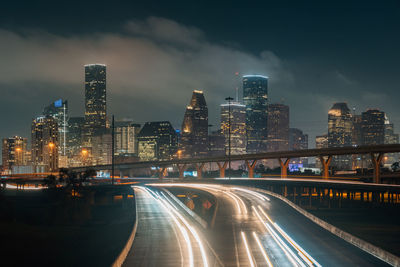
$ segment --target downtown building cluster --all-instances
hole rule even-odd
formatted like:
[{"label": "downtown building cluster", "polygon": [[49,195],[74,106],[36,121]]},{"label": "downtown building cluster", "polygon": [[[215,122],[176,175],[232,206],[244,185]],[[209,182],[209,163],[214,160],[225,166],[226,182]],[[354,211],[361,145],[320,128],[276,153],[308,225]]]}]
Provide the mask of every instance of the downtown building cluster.
[{"label": "downtown building cluster", "polygon": [[[107,113],[107,66],[102,64],[89,64],[84,66],[85,74],[85,112],[83,117],[69,117],[67,100],[59,99],[44,108],[42,114],[32,119],[30,145],[27,138],[16,136],[2,139],[3,174],[56,172],[59,168],[111,164],[114,139],[114,163],[125,163],[139,161],[164,160],[184,158],[196,158],[212,156],[230,155],[308,149],[308,135],[298,128],[290,128],[289,106],[279,103],[269,103],[268,94],[268,77],[260,75],[243,75],[241,82],[243,98],[226,98],[227,102],[220,105],[220,126],[214,131],[209,123],[209,114],[204,91],[194,90],[184,113],[181,129],[175,129],[169,121],[156,121],[146,122],[142,125],[131,120],[111,120]],[[352,114],[345,103],[336,103],[329,112],[328,119],[329,129],[328,134],[316,137],[316,148],[371,144],[398,143],[398,135],[394,134],[393,127],[384,113],[378,110],[369,110],[359,115]],[[337,157],[334,164],[344,169],[354,168],[358,163],[346,157]],[[310,165],[307,159],[299,158],[290,161],[294,169]]]},{"label": "downtown building cluster", "polygon": [[[334,103],[328,114],[328,133],[316,137],[316,148],[343,147],[370,145],[395,144],[399,144],[399,134],[394,133],[394,125],[390,121],[386,113],[376,108],[372,109],[368,109],[360,114],[356,114],[355,108],[351,111],[346,103]],[[365,156],[357,155],[346,155],[342,156],[334,156],[331,164],[332,168],[338,170],[350,170],[370,168],[369,163]],[[389,165],[399,160],[398,153],[385,155],[383,163]],[[321,164],[317,158],[316,166],[320,168]]]}]

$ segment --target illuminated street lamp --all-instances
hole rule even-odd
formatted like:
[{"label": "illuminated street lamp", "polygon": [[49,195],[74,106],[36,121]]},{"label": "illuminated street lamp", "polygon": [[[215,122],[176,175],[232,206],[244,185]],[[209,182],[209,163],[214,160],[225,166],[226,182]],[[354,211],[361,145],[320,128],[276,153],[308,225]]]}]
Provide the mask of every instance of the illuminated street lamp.
[{"label": "illuminated street lamp", "polygon": [[179,149],[177,152],[178,159],[181,159],[182,154],[182,150]]}]

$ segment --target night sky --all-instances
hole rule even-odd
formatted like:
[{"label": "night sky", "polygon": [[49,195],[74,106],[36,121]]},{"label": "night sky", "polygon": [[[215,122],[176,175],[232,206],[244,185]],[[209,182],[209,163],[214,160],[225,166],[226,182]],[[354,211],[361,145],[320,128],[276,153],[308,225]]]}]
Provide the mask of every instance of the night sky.
[{"label": "night sky", "polygon": [[227,96],[235,96],[235,73],[268,75],[270,79],[269,90],[270,103],[282,102],[289,105],[291,126],[299,128],[309,135],[310,148],[314,146],[315,135],[327,133],[327,112],[334,102],[346,102],[359,113],[369,108],[378,108],[386,112],[398,133],[400,128],[399,88],[400,66],[400,1],[292,1],[255,2],[245,1],[182,2],[126,1],[67,1],[63,3],[56,1],[8,1],[1,4],[0,16],[0,138],[16,135],[29,137],[32,118],[40,114],[44,106],[59,98],[68,99],[71,116],[84,116],[84,63],[107,63],[107,92],[108,114],[115,114],[118,119],[130,118],[138,122],[168,120],[176,127],[180,128],[186,106],[194,89],[204,90],[209,109],[210,124],[219,125],[219,106]]}]

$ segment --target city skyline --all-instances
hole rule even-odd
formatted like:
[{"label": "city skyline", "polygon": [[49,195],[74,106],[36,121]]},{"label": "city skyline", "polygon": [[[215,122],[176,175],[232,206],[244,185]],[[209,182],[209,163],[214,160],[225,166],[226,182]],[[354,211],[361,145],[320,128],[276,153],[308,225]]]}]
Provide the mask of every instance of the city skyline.
[{"label": "city skyline", "polygon": [[[1,114],[13,114],[9,116],[2,115],[1,121],[10,126],[0,130],[0,136],[26,135],[29,130],[27,124],[46,104],[60,98],[69,100],[70,116],[79,116],[84,110],[81,66],[90,63],[105,63],[109,67],[108,74],[109,100],[108,113],[122,116],[126,114],[136,122],[170,120],[175,128],[179,128],[184,110],[181,103],[188,103],[190,91],[204,90],[210,109],[210,124],[217,125],[219,121],[219,106],[227,96],[235,96],[235,73],[266,75],[270,77],[270,87],[269,98],[271,103],[282,102],[291,108],[291,127],[300,128],[310,136],[310,140],[327,131],[325,112],[336,102],[347,102],[351,110],[355,106],[358,114],[369,108],[378,108],[385,111],[394,125],[400,125],[400,116],[395,100],[399,98],[395,64],[398,60],[399,53],[387,45],[397,47],[398,37],[390,35],[392,27],[399,26],[394,20],[397,10],[388,8],[374,8],[370,1],[362,6],[338,3],[329,10],[318,9],[318,5],[310,7],[327,16],[318,26],[310,23],[317,13],[311,13],[310,18],[303,17],[305,7],[295,6],[291,9],[277,4],[268,8],[271,19],[268,24],[254,17],[248,17],[247,21],[227,19],[230,23],[234,23],[234,30],[222,31],[223,24],[202,23],[196,16],[191,20],[189,14],[193,15],[193,10],[189,10],[187,15],[162,12],[135,7],[136,13],[125,13],[117,18],[117,10],[110,11],[110,16],[116,18],[107,24],[89,14],[87,18],[78,17],[78,21],[87,23],[77,23],[61,18],[56,22],[64,27],[55,27],[49,22],[52,18],[45,14],[32,24],[26,24],[30,15],[24,11],[14,19],[4,15],[0,21],[0,39],[3,46],[3,70],[0,75],[3,97],[0,104]],[[341,28],[351,16],[359,18],[360,24]],[[324,39],[315,46],[312,32],[321,33]],[[370,22],[371,13],[393,23],[384,23],[379,19]],[[155,113],[147,108],[156,104],[159,112]],[[336,21],[334,14],[344,15],[343,21]],[[236,14],[241,11],[227,5],[228,10]],[[96,14],[101,18],[105,13],[100,9]],[[285,30],[280,26],[275,29],[272,25],[287,25]],[[380,44],[378,39],[391,40]],[[303,35],[299,36],[295,29],[299,29]],[[174,98],[167,98],[172,91]],[[83,9],[90,7],[85,2]],[[34,10],[44,7],[39,4]],[[260,5],[262,11],[267,5]],[[291,24],[296,20],[296,28]],[[9,3],[10,10],[15,7]],[[288,15],[280,17],[285,11]],[[246,10],[252,7],[240,7]],[[27,95],[23,100],[20,95]],[[314,147],[314,140],[309,144]],[[298,44],[294,49],[292,43]],[[210,21],[217,19],[211,16]],[[73,12],[67,8],[65,12]],[[216,10],[222,7],[218,4]]]}]

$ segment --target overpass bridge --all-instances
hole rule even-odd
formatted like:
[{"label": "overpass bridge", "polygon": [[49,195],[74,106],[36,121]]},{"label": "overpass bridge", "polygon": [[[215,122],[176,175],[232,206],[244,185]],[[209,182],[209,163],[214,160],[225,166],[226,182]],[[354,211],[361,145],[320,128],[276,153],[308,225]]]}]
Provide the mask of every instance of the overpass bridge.
[{"label": "overpass bridge", "polygon": [[287,170],[290,159],[304,157],[314,157],[319,158],[323,166],[322,179],[329,179],[329,168],[333,156],[346,155],[358,155],[360,154],[369,155],[374,171],[374,183],[381,184],[381,163],[386,153],[393,153],[400,152],[400,144],[392,144],[388,145],[356,146],[318,149],[312,149],[289,151],[270,152],[264,153],[211,157],[166,160],[148,161],[140,161],[136,162],[115,164],[88,166],[74,167],[69,169],[79,172],[84,171],[90,168],[98,171],[103,170],[111,170],[114,168],[121,172],[141,168],[147,168],[156,167],[160,179],[164,178],[167,173],[167,167],[176,166],[179,172],[179,178],[183,178],[185,170],[190,166],[194,166],[198,174],[198,178],[202,178],[202,173],[206,163],[216,163],[220,172],[220,177],[225,177],[225,172],[229,161],[245,161],[247,168],[249,178],[254,178],[254,170],[258,161],[263,160],[277,160],[281,167],[281,178],[287,178]]}]

